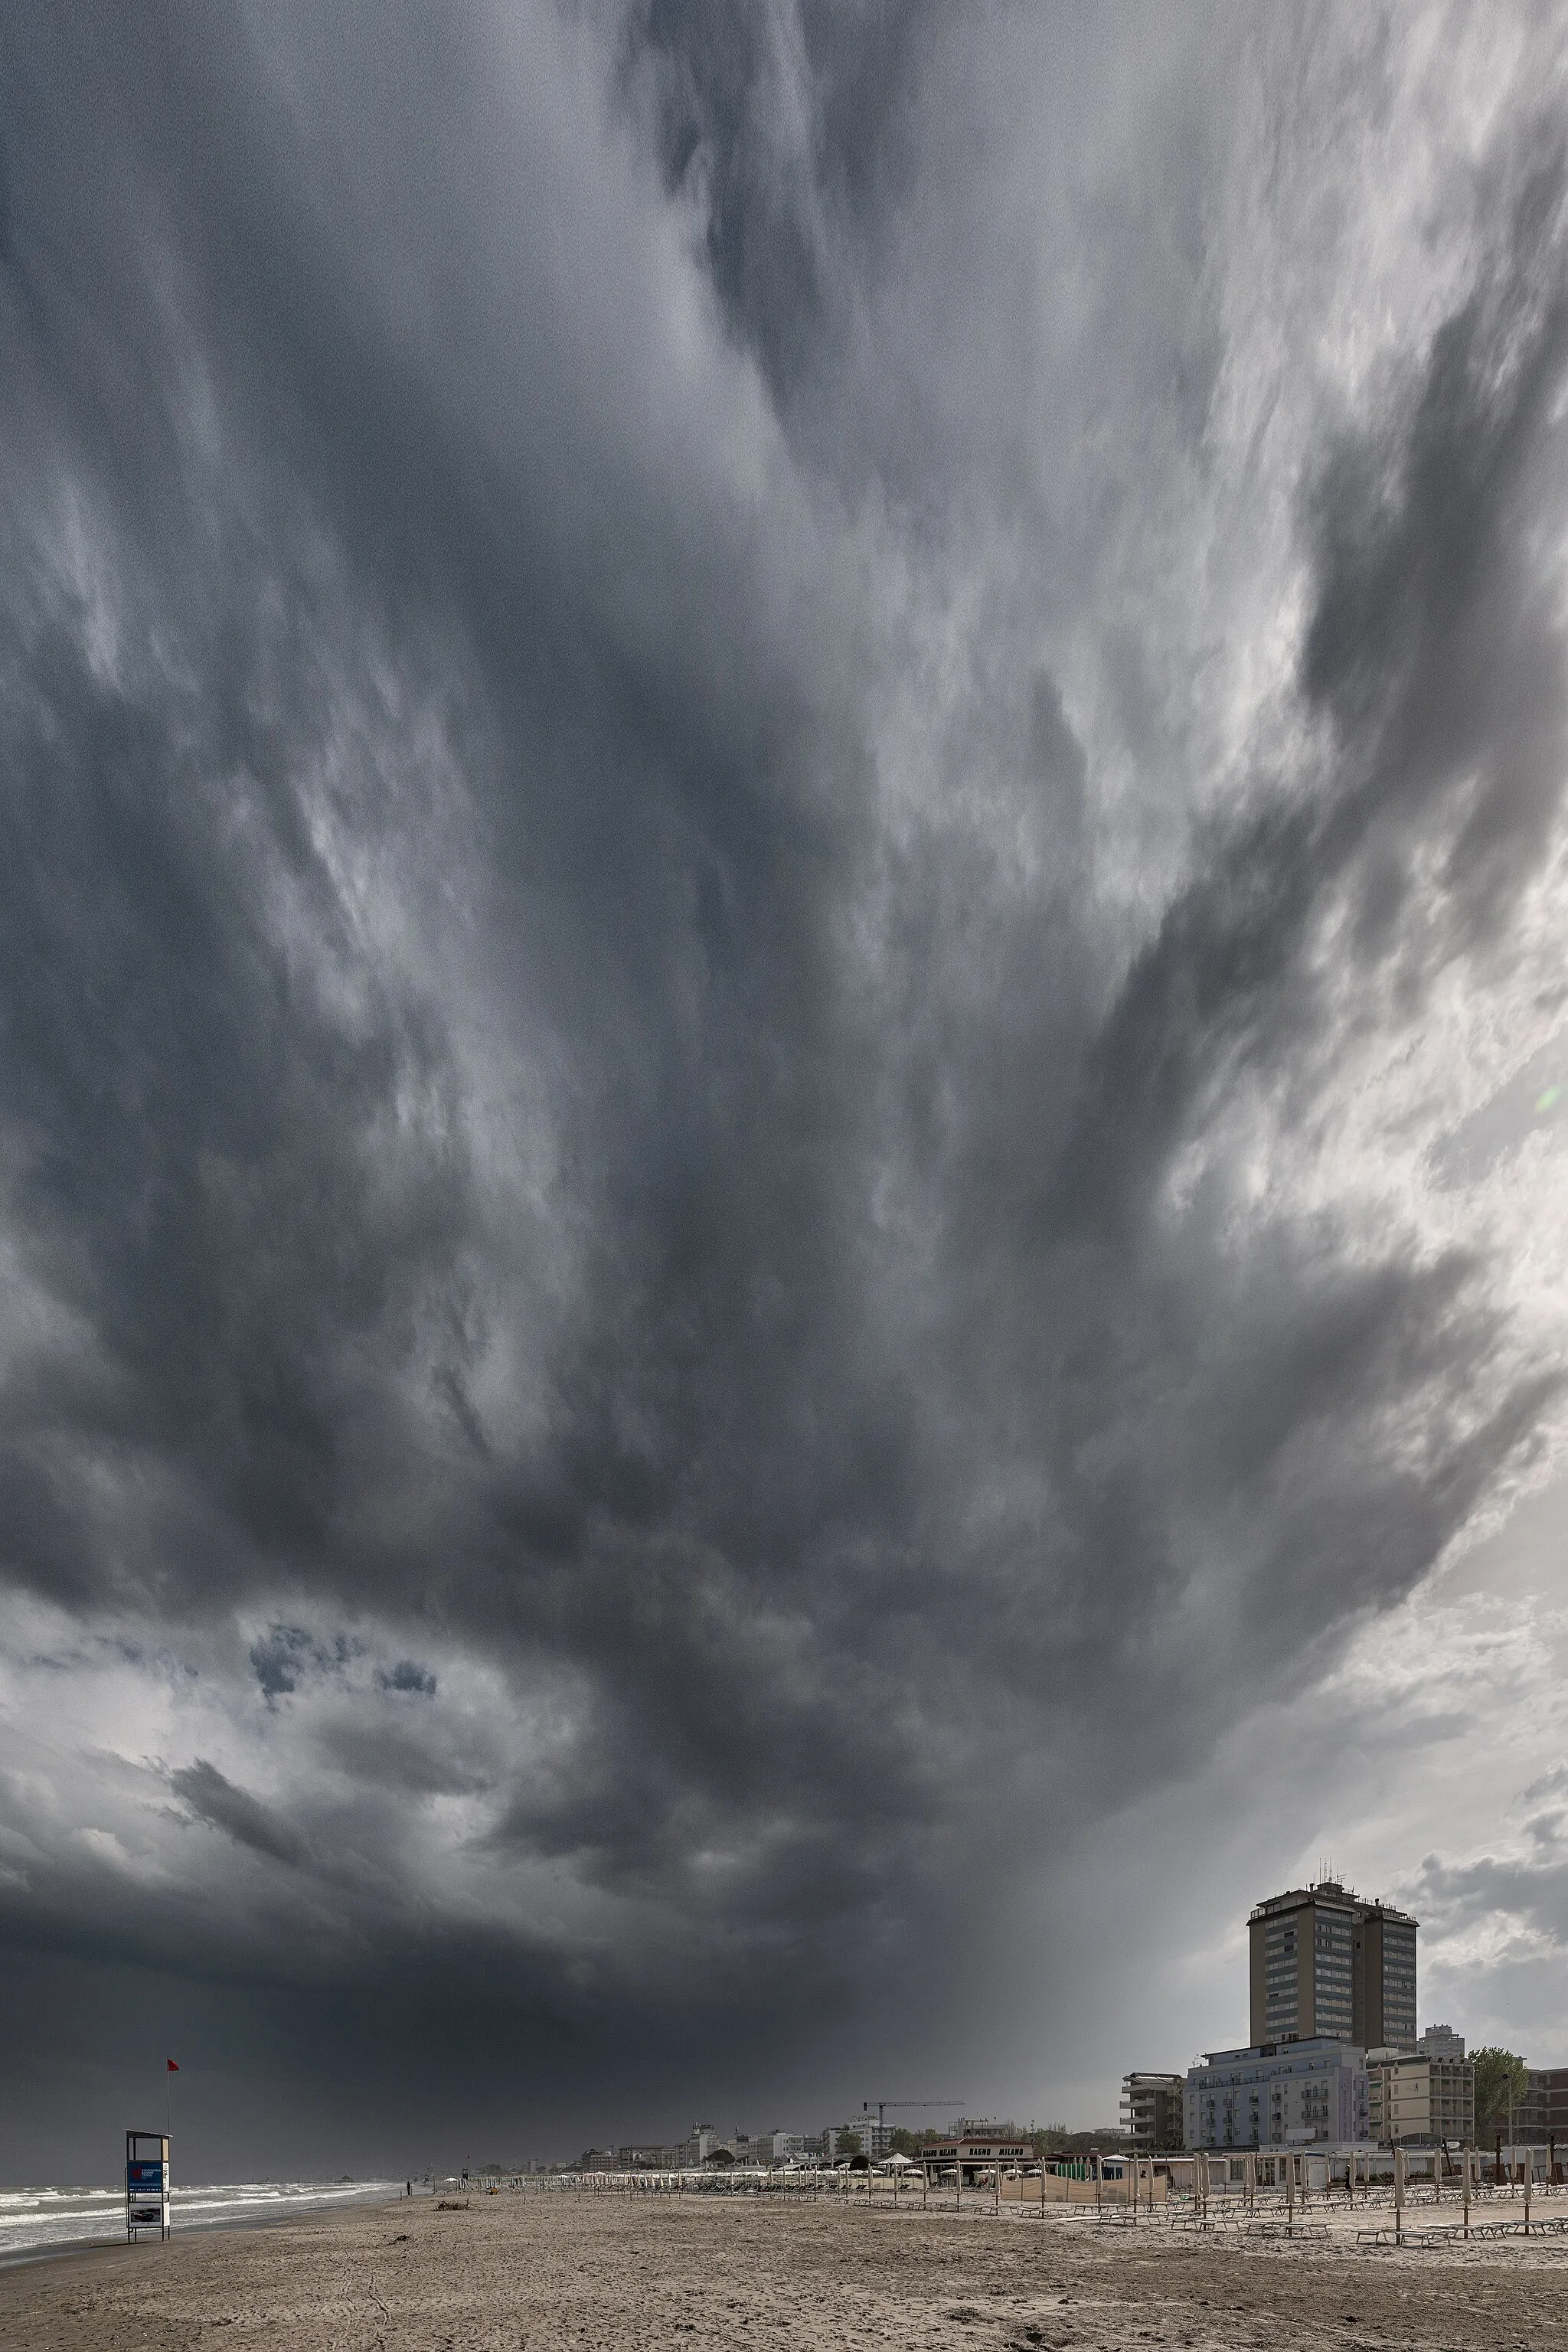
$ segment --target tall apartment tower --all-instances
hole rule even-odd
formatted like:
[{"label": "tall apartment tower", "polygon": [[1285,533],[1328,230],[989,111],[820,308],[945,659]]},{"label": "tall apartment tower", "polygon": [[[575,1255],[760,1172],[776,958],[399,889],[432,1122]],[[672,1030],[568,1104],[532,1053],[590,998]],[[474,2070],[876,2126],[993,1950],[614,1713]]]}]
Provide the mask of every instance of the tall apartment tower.
[{"label": "tall apartment tower", "polygon": [[1250,2026],[1252,2045],[1322,2037],[1351,2042],[1362,2048],[1414,2048],[1416,2039],[1416,1920],[1380,1902],[1367,1902],[1331,1879],[1310,1887],[1289,1891],[1258,1904],[1249,1916]]}]

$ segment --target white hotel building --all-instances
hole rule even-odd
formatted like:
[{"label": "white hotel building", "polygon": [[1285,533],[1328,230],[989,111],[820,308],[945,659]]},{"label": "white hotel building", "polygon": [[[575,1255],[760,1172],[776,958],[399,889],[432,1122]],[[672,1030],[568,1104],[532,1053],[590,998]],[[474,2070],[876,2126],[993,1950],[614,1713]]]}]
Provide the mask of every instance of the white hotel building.
[{"label": "white hotel building", "polygon": [[1368,2138],[1367,2077],[1363,2052],[1337,2039],[1315,2038],[1208,2053],[1187,2074],[1184,2096],[1184,2131],[1186,2147],[1216,2150],[1346,2145]]}]

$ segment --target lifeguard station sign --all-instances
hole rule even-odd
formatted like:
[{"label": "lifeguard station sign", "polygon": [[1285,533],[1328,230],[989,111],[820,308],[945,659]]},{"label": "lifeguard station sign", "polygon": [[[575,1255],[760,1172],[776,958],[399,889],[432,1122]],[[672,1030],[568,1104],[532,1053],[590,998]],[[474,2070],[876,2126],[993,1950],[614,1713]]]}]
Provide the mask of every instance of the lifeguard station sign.
[{"label": "lifeguard station sign", "polygon": [[168,2136],[129,2130],[126,2135],[126,2224],[128,2240],[135,2242],[142,2232],[155,2231],[164,2239],[170,2234],[170,2143]]}]

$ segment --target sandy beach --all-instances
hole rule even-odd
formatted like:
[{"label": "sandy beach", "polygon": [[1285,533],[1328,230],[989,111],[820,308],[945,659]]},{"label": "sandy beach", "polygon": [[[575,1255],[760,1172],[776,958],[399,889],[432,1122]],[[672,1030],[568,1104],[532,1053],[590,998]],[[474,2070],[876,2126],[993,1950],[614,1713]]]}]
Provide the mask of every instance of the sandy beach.
[{"label": "sandy beach", "polygon": [[1137,2232],[1058,2218],[864,2209],[740,2199],[534,2196],[475,2199],[466,2210],[442,2210],[426,2201],[332,2215],[261,2231],[222,2232],[65,2257],[0,2275],[0,2341],[8,2352],[176,2352],[176,2347],[265,2345],[289,2352],[632,2352],[650,2346],[829,2347],[900,2346],[1010,2352],[1161,2345],[1193,2347],[1493,2347],[1545,2352],[1568,2341],[1568,2245],[1554,2240],[1420,2252],[1330,2244],[1213,2243],[1156,2227]]}]

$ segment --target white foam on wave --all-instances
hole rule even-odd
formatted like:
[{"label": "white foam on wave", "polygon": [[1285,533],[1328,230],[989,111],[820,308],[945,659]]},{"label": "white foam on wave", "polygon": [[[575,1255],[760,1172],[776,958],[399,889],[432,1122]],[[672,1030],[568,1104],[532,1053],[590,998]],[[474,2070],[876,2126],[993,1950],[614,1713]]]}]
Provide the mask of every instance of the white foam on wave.
[{"label": "white foam on wave", "polygon": [[[46,2185],[0,2189],[0,2257],[79,2242],[86,2243],[123,2233],[124,2189]],[[172,2193],[172,2227],[210,2227],[387,2197],[402,2189],[402,2181],[376,2180],[334,2183],[288,2181],[175,2185]]]}]

